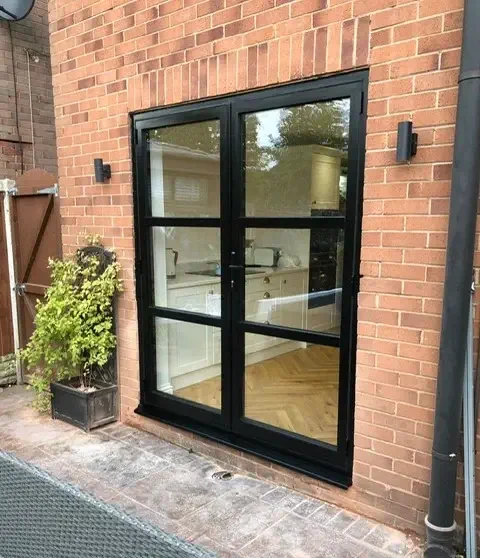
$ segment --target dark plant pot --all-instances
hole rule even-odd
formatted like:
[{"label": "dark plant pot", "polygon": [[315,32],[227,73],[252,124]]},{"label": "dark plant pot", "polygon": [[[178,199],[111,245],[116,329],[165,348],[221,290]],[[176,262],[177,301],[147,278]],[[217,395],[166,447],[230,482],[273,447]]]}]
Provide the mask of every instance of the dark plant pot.
[{"label": "dark plant pot", "polygon": [[57,418],[81,428],[87,432],[94,428],[116,421],[118,417],[118,411],[117,398],[118,386],[99,382],[95,382],[98,388],[96,391],[88,393],[81,391],[75,385],[75,380],[67,380],[69,381],[56,382],[51,384],[52,401],[52,418]]}]

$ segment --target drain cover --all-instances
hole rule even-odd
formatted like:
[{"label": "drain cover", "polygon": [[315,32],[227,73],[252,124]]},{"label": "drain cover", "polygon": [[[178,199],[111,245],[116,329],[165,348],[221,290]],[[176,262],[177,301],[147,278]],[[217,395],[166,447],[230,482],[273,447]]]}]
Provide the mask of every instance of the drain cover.
[{"label": "drain cover", "polygon": [[233,477],[233,473],[226,471],[219,471],[214,473],[213,472],[212,478],[215,480],[227,481],[232,479]]}]

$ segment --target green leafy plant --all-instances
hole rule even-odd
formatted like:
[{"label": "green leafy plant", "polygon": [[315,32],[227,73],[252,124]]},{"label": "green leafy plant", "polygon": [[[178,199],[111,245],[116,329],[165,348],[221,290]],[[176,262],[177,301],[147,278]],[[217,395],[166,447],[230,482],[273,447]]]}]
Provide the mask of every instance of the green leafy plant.
[{"label": "green leafy plant", "polygon": [[79,378],[79,388],[83,390],[95,390],[93,371],[97,368],[105,366],[111,356],[116,345],[112,305],[115,294],[122,290],[122,282],[119,276],[120,266],[115,260],[102,268],[96,256],[84,254],[80,250],[74,258],[63,260],[49,260],[52,281],[43,301],[38,301],[36,307],[35,330],[27,345],[20,355],[30,370],[33,370],[32,387],[37,393],[35,408],[45,411],[50,408],[50,382]]}]

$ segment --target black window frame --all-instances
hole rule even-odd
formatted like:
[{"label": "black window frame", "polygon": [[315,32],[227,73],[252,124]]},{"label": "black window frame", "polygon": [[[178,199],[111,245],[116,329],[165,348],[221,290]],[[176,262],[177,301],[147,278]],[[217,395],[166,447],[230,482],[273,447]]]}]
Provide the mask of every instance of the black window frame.
[{"label": "black window frame", "polygon": [[[356,300],[359,284],[360,245],[365,151],[368,71],[362,71],[283,85],[271,88],[187,103],[131,114],[134,186],[135,260],[140,352],[140,403],[136,413],[156,418],[346,488],[351,484],[353,465],[353,428],[354,424],[357,305]],[[249,217],[244,215],[245,185],[241,169],[242,152],[241,119],[244,114],[284,107],[331,100],[350,97],[350,120],[346,214],[338,217]],[[242,297],[231,293],[230,282],[233,278],[242,289],[245,278],[243,266],[242,233],[246,228],[319,228],[323,227],[344,229],[351,256],[344,264],[344,280],[342,298],[342,331],[340,337],[324,333],[243,321]],[[340,347],[342,362],[340,368],[338,446],[334,447],[262,424],[263,436],[255,422],[248,419],[238,420],[243,402],[243,362],[232,360],[231,355],[244,353],[244,332],[264,334]],[[147,198],[145,132],[154,128],[220,118],[221,136],[221,217],[152,217]],[[231,263],[228,273],[222,273],[222,318],[201,314],[193,315],[180,310],[153,307],[148,302],[152,275],[150,230],[155,226],[222,227],[221,261]],[[215,412],[206,407],[155,391],[154,380],[155,339],[152,321],[155,316],[220,327],[231,338],[222,342],[222,361],[230,373],[222,375],[222,412]],[[239,226],[231,228],[230,217]]]}]

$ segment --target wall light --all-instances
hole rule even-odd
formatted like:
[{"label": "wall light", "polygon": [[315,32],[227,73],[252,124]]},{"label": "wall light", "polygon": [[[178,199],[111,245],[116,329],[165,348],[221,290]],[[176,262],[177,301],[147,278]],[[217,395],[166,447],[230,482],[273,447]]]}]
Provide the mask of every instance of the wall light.
[{"label": "wall light", "polygon": [[111,178],[111,164],[103,164],[103,159],[99,158],[94,158],[95,179],[97,183],[103,183],[107,180]]},{"label": "wall light", "polygon": [[410,121],[398,122],[397,148],[396,157],[396,161],[400,163],[405,163],[410,161],[413,156],[417,154],[418,138],[418,134],[413,132],[413,123]]}]

